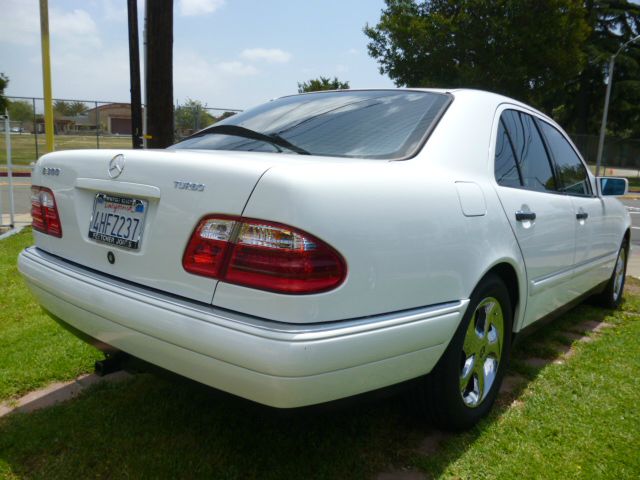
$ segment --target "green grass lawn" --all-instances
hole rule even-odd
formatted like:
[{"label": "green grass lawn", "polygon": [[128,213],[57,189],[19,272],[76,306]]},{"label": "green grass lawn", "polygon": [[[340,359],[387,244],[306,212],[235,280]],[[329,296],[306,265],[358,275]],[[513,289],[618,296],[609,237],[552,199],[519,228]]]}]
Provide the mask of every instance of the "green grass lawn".
[{"label": "green grass lawn", "polygon": [[[369,478],[379,472],[402,468],[418,469],[435,478],[613,478],[639,478],[640,410],[636,402],[640,388],[640,282],[630,279],[623,310],[614,312],[583,304],[530,337],[515,350],[511,371],[524,377],[520,389],[501,397],[493,414],[468,433],[448,436],[434,454],[418,450],[431,428],[413,415],[404,396],[329,411],[307,410],[293,415],[257,406],[188,382],[171,381],[144,374],[123,383],[97,385],[70,402],[30,414],[14,414],[0,419],[0,477],[9,478]],[[10,290],[15,300],[2,306],[5,314],[0,322],[2,389],[9,395],[88,369],[95,355],[40,314],[14,271],[15,254],[30,241],[27,233],[0,243],[3,292]],[[575,343],[573,355],[560,362],[534,368],[523,361],[528,357],[558,358],[556,347],[573,341],[561,332],[574,329],[584,320],[605,321],[614,325],[593,336],[593,341]],[[47,345],[47,358],[67,358],[66,366],[40,372],[34,382],[27,372],[43,368],[43,361],[30,358]]]},{"label": "green grass lawn", "polygon": [[41,309],[32,296],[18,272],[16,263],[18,254],[21,250],[32,243],[31,229],[29,228],[0,242],[0,319],[0,400],[6,400],[47,384],[54,381],[71,379],[80,374],[91,370],[93,363],[99,356],[94,349],[75,339],[50,319]]},{"label": "green grass lawn", "polygon": [[[35,136],[30,134],[11,135],[12,155],[12,162],[16,165],[27,165],[32,162],[36,161]],[[62,135],[55,135],[54,140],[55,150],[88,149],[92,149],[97,148],[96,136]],[[113,148],[132,148],[131,138],[127,136],[101,136],[99,139],[100,148],[104,149]],[[3,133],[0,137],[0,165],[6,164],[6,152],[5,137]],[[38,150],[40,155],[45,154],[45,136],[38,134]]]}]

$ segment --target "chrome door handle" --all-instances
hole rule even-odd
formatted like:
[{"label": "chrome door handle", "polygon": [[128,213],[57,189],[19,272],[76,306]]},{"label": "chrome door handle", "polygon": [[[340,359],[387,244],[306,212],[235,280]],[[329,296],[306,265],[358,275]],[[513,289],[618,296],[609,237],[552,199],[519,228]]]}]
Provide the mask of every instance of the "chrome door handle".
[{"label": "chrome door handle", "polygon": [[517,221],[532,221],[536,219],[536,213],[532,212],[515,211],[515,216]]},{"label": "chrome door handle", "polygon": [[576,214],[576,219],[579,220],[584,220],[588,218],[588,213],[586,212],[580,212]]}]

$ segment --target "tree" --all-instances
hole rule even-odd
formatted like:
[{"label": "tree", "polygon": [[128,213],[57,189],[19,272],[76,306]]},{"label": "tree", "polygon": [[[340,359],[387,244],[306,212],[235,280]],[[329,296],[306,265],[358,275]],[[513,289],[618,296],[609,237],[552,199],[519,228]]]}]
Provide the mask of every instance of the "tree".
[{"label": "tree", "polygon": [[53,105],[54,115],[57,116],[69,116],[71,115],[70,110],[70,103],[66,101],[62,100],[55,100]]},{"label": "tree", "polygon": [[332,90],[349,89],[350,87],[348,81],[344,82],[340,81],[336,76],[332,79],[326,77],[321,76],[316,79],[310,79],[309,81],[300,83],[298,81],[298,93],[303,93],[317,91],[328,90]]},{"label": "tree", "polygon": [[176,128],[185,129],[199,130],[213,124],[217,119],[207,112],[205,103],[197,100],[188,99],[185,103],[176,108],[175,113],[175,122]]},{"label": "tree", "polygon": [[0,114],[4,114],[8,101],[5,96],[4,91],[8,85],[9,79],[4,73],[0,73]]},{"label": "tree", "polygon": [[399,86],[446,87],[465,87],[486,89],[508,95],[548,110],[554,105],[555,96],[562,92],[567,82],[578,75],[585,61],[585,54],[582,48],[589,31],[582,2],[575,0],[435,0],[428,1],[406,0],[387,0],[378,25],[373,26],[365,25],[364,32],[369,37],[368,52],[380,65],[380,73],[386,73]]},{"label": "tree", "polygon": [[33,105],[26,101],[8,101],[7,111],[9,112],[10,120],[13,121],[23,122],[28,121],[33,121],[34,117],[34,112]]},{"label": "tree", "polygon": [[[573,80],[568,83],[563,104],[558,110],[558,120],[567,128],[576,133],[597,133],[600,126],[606,86],[605,81],[608,76],[607,68],[610,57],[624,43],[640,33],[640,5],[624,0],[587,0],[583,4],[591,31],[582,48],[587,61],[584,68]],[[613,88],[609,112],[608,130],[622,136],[640,136],[640,46],[632,44],[619,54],[615,63]]]},{"label": "tree", "polygon": [[53,107],[55,113],[60,116],[77,116],[85,113],[88,109],[85,103],[78,101],[73,101],[55,100]]}]

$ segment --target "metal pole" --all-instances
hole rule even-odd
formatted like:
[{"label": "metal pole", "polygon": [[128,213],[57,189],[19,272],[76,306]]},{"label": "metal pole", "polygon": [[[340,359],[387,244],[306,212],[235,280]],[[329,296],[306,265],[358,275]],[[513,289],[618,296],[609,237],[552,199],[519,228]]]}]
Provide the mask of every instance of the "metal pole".
[{"label": "metal pole", "polygon": [[45,126],[46,147],[48,152],[54,151],[54,128],[52,98],[51,76],[50,55],[49,35],[48,14],[48,0],[40,0],[40,17],[41,39],[42,62],[43,74],[44,100]]},{"label": "metal pole", "polygon": [[143,48],[143,75],[145,83],[144,92],[144,105],[142,121],[143,141],[143,148],[148,148],[148,139],[147,120],[149,100],[147,89],[147,68],[148,28],[147,22],[148,14],[148,0],[146,0],[144,9]]},{"label": "metal pole", "polygon": [[32,100],[33,108],[33,131],[35,138],[35,161],[37,161],[39,157],[38,135],[37,130],[37,124],[36,105],[36,101],[35,96]]},{"label": "metal pole", "polygon": [[609,65],[609,73],[602,119],[601,124],[598,147],[596,165],[596,176],[599,176],[600,167],[601,167],[605,136],[611,90],[613,81],[613,76],[615,59],[615,55],[612,54]]},{"label": "metal pole", "polygon": [[96,139],[97,149],[100,149],[99,134],[100,129],[99,118],[98,103],[94,101],[95,106],[96,126]]},{"label": "metal pole", "polygon": [[13,194],[14,196],[13,188],[12,173],[11,144],[10,123],[9,116],[7,112],[5,112],[5,133],[7,156],[7,175],[9,186],[9,194],[10,216],[10,228],[14,228],[14,216],[15,212],[14,201]]},{"label": "metal pole", "polygon": [[141,88],[138,29],[137,0],[127,0],[128,16],[129,46],[130,87],[132,148],[137,149],[142,148],[142,120],[141,97]]}]

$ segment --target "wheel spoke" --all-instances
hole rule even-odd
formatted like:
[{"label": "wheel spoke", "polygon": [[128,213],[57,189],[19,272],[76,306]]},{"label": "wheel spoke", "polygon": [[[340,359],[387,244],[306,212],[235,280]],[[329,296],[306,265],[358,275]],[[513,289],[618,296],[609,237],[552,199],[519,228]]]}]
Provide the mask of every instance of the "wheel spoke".
[{"label": "wheel spoke", "polygon": [[479,353],[481,345],[481,341],[477,334],[475,326],[476,315],[474,313],[474,317],[471,320],[465,336],[463,348],[466,358],[471,356]]},{"label": "wheel spoke", "polygon": [[491,357],[496,359],[496,360],[501,358],[501,342],[500,333],[494,324],[492,324],[488,333],[487,338],[486,346],[485,357]]},{"label": "wheel spoke", "polygon": [[474,371],[475,363],[477,357],[475,355],[471,355],[465,360],[460,376],[460,380],[459,385],[462,395],[468,389],[469,382],[472,378],[472,375]]},{"label": "wheel spoke", "polygon": [[485,380],[484,362],[480,361],[481,362],[476,362],[476,366],[474,370],[474,379],[476,380],[477,394],[477,399],[474,406],[478,405],[484,398]]},{"label": "wheel spoke", "polygon": [[483,335],[485,338],[488,333],[490,325],[492,321],[492,317],[495,313],[496,308],[496,302],[490,301],[485,304],[484,309],[484,316],[485,318],[483,328]]}]

